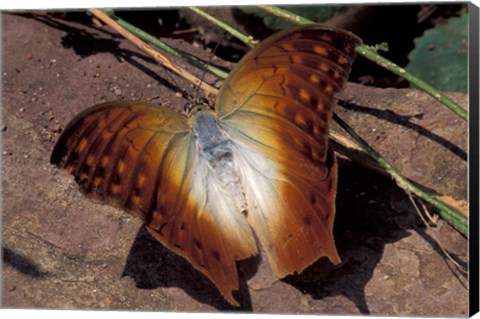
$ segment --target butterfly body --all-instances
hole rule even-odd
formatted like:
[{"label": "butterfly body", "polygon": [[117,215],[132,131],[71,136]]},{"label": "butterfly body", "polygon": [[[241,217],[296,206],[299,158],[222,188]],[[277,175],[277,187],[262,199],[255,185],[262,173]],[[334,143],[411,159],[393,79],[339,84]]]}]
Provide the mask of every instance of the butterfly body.
[{"label": "butterfly body", "polygon": [[264,41],[241,60],[225,82],[217,98],[214,112],[203,105],[196,106],[188,120],[166,107],[141,102],[129,101],[108,102],[88,109],[79,114],[67,125],[52,153],[51,161],[70,172],[86,194],[123,208],[142,218],[151,234],[171,250],[189,260],[194,267],[211,279],[229,302],[238,305],[232,294],[239,286],[236,262],[258,254],[258,246],[262,245],[274,274],[279,278],[302,271],[322,256],[327,256],[334,265],[340,262],[333,239],[333,225],[335,213],[336,165],[334,154],[328,142],[328,123],[333,111],[334,93],[339,91],[346,81],[360,39],[347,32],[318,25],[309,25],[283,31]]},{"label": "butterfly body", "polygon": [[198,154],[206,160],[211,168],[222,167],[231,162],[232,154],[232,142],[220,125],[214,114],[208,111],[203,111],[193,116],[195,117],[192,126],[192,130],[194,134],[195,142]]}]

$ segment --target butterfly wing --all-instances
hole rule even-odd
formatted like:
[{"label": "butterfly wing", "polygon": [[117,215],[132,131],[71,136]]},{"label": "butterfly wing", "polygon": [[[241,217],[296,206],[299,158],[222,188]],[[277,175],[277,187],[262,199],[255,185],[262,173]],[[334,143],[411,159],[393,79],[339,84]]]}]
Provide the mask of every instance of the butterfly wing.
[{"label": "butterfly wing", "polygon": [[237,159],[243,168],[243,179],[247,186],[247,200],[249,208],[248,221],[264,247],[273,271],[279,277],[301,271],[322,256],[326,256],[334,263],[341,262],[335,247],[332,233],[335,211],[336,177],[335,159],[328,143],[328,123],[331,117],[334,104],[334,94],[342,88],[347,79],[355,53],[355,48],[361,41],[351,33],[317,25],[310,25],[285,30],[266,40],[244,57],[224,84],[216,102],[216,111],[223,127],[238,145]]},{"label": "butterfly wing", "polygon": [[51,162],[64,168],[74,176],[82,191],[88,195],[125,209],[129,212],[143,218],[151,234],[172,251],[187,258],[193,266],[212,280],[227,299],[232,303],[238,305],[231,292],[239,287],[236,260],[246,259],[256,253],[257,248],[250,228],[242,215],[244,226],[239,222],[226,218],[219,213],[219,205],[230,205],[220,198],[210,198],[207,191],[212,186],[203,162],[199,159],[193,143],[189,125],[179,114],[169,109],[152,104],[124,101],[119,101],[95,106],[77,115],[64,130],[52,153]]}]

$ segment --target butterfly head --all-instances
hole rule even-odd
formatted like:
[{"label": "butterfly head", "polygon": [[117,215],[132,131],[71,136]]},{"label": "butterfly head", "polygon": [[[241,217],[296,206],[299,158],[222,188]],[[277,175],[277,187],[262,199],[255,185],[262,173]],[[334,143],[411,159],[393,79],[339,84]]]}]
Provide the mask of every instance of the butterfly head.
[{"label": "butterfly head", "polygon": [[212,106],[210,105],[208,100],[203,97],[199,97],[196,101],[192,102],[189,102],[185,104],[183,110],[184,114],[188,116],[189,117],[193,116],[201,111],[205,111],[205,110],[209,111],[213,110]]}]

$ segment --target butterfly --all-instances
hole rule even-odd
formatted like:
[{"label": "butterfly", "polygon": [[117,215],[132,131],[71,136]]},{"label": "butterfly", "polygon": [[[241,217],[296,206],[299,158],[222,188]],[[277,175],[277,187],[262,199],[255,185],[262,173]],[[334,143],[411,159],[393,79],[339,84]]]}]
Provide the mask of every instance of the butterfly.
[{"label": "butterfly", "polygon": [[240,287],[236,262],[257,255],[261,244],[273,272],[279,278],[302,271],[324,255],[334,264],[341,262],[333,239],[337,170],[335,157],[328,140],[328,125],[335,103],[334,94],[342,89],[348,77],[355,55],[355,47],[361,44],[361,40],[350,32],[316,24],[286,29],[263,41],[240,61],[223,84],[213,109],[202,103],[190,107],[188,119],[169,108],[143,102],[127,101],[108,102],[91,107],[78,114],[67,126],[54,147],[50,161],[71,173],[82,191],[89,196],[119,207],[143,219],[151,235],[172,251],[184,257],[198,270],[210,279],[230,304],[239,305],[232,293]]}]

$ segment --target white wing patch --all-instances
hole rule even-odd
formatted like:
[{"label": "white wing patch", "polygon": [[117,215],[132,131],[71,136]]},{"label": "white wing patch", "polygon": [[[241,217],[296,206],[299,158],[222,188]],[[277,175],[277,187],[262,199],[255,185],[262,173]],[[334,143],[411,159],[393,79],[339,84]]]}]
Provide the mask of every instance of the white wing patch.
[{"label": "white wing patch", "polygon": [[[290,181],[280,170],[275,162],[264,155],[249,147],[244,145],[234,129],[224,126],[223,128],[229,137],[230,142],[228,148],[231,154],[231,158],[213,164],[197,153],[194,168],[194,176],[192,193],[199,204],[204,202],[202,211],[211,215],[223,233],[228,247],[241,247],[257,255],[258,249],[255,238],[260,241],[268,258],[272,270],[279,278],[291,273],[291,269],[285,269],[284,262],[288,265],[294,264],[296,258],[301,258],[303,249],[310,254],[309,239],[305,237],[307,232],[294,216],[298,207],[295,207],[294,202],[285,200],[280,188],[290,185]],[[289,252],[292,242],[297,241],[295,252]],[[299,237],[306,246],[298,244]],[[294,224],[285,228],[285,222]],[[284,232],[292,227],[294,231]],[[323,228],[318,231],[327,232]]]},{"label": "white wing patch", "polygon": [[[207,160],[197,154],[193,170],[194,174],[192,189],[192,193],[198,203],[203,203],[203,213],[209,213],[217,223],[218,227],[223,233],[227,245],[235,247],[245,247],[241,250],[252,251],[254,256],[258,251],[256,242],[251,227],[249,226],[241,207],[241,203],[246,201],[239,196],[243,196],[241,187],[232,194],[232,187],[225,187],[224,183],[219,175],[219,171],[212,169]],[[197,218],[201,218],[200,214]]]},{"label": "white wing patch", "polygon": [[276,269],[276,265],[273,261],[279,258],[275,255],[276,251],[273,246],[275,236],[271,232],[276,229],[280,229],[281,223],[278,204],[282,202],[277,183],[281,178],[274,162],[253,150],[241,146],[237,144],[234,150],[234,160],[240,172],[243,185],[248,206],[248,216],[247,221],[253,227],[256,235],[262,244],[269,260],[271,268],[275,274],[281,273]]}]

